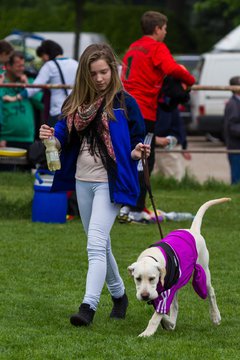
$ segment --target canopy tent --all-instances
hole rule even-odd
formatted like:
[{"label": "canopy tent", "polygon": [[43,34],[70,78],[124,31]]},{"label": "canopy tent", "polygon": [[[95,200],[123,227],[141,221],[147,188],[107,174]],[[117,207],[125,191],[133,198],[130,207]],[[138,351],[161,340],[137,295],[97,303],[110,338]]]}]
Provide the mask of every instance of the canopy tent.
[{"label": "canopy tent", "polygon": [[213,51],[216,52],[220,52],[224,51],[231,52],[240,52],[240,25],[233,30],[218,42],[213,46]]}]

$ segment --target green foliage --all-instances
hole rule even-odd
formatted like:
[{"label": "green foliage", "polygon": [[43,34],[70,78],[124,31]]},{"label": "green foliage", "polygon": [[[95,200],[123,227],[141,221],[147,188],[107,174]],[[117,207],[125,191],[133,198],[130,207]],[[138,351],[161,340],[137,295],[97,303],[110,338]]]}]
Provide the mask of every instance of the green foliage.
[{"label": "green foliage", "polygon": [[233,21],[234,21],[236,25],[238,25],[240,20],[239,7],[239,1],[237,0],[204,0],[200,2],[198,0],[195,5],[195,10],[200,12],[203,11],[219,10],[223,9],[222,15],[224,18],[233,17]]},{"label": "green foliage", "polygon": [[[240,23],[240,17],[238,9],[239,5],[239,0],[206,0],[202,1],[190,0],[185,0],[181,15],[170,11],[172,5],[167,1],[125,1],[121,0],[109,1],[89,1],[83,2],[83,16],[82,31],[98,32],[104,33],[117,53],[122,56],[130,43],[141,36],[141,32],[139,22],[141,15],[146,11],[151,9],[165,13],[169,18],[168,35],[166,40],[170,50],[174,53],[188,53],[202,52],[210,50],[214,43]],[[0,20],[1,24],[0,35],[0,39],[6,36],[14,29],[18,29],[31,32],[38,31],[75,31],[75,18],[76,0],[67,1],[59,0],[53,0],[50,2],[47,0],[35,1],[32,7],[32,0],[12,0],[11,2],[2,0],[0,6]]]},{"label": "green foliage", "polygon": [[[103,290],[100,303],[93,324],[87,328],[75,328],[69,324],[69,315],[76,311],[84,295],[87,267],[86,240],[82,226],[78,219],[65,224],[32,223],[29,216],[31,212],[31,199],[33,195],[33,176],[29,174],[15,173],[0,173],[1,193],[1,213],[0,218],[1,238],[0,311],[2,315],[0,325],[1,351],[1,359],[6,360],[32,359],[37,360],[48,359],[71,360],[75,359],[98,360],[114,359],[124,360],[131,359],[202,360],[236,360],[240,357],[238,336],[239,318],[239,289],[237,285],[240,274],[238,263],[239,259],[239,189],[214,182],[201,186],[187,177],[182,183],[154,178],[152,183],[155,200],[166,211],[188,211],[195,213],[201,203],[210,199],[225,196],[232,196],[232,202],[219,205],[209,209],[203,221],[202,230],[209,248],[212,279],[222,317],[222,323],[217,329],[210,323],[208,311],[208,302],[198,298],[189,284],[179,292],[179,318],[174,332],[166,332],[160,327],[155,335],[148,339],[141,339],[136,337],[146,326],[153,312],[152,307],[136,300],[134,284],[127,271],[127,266],[133,262],[141,251],[159,238],[157,226],[153,225],[145,226],[130,224],[126,225],[115,223],[111,235],[113,249],[130,301],[127,317],[124,321],[115,321],[109,318],[112,304],[106,286]],[[162,224],[164,235],[176,228],[189,227],[189,220],[180,223],[168,222]],[[13,210],[14,198],[16,202],[18,211]]]},{"label": "green foliage", "polygon": [[[28,5],[28,3],[23,4],[21,1],[14,1],[15,6],[0,5],[0,19],[1,23],[0,38],[7,36],[14,29],[18,29],[31,32],[38,31],[75,31],[75,10],[73,6],[73,1],[64,2],[55,0],[51,2],[45,0],[43,1],[36,1],[34,7]],[[139,5],[105,4],[94,4],[91,2],[84,3],[82,31],[104,33],[118,55],[122,56],[129,44],[141,36],[140,22],[140,18],[143,13],[149,9],[149,5]],[[170,13],[166,10],[169,20],[169,25],[167,42],[172,52],[177,53],[192,51],[196,48],[192,30],[188,28],[188,24],[185,19]],[[159,6],[151,6],[151,9],[162,12],[164,9]],[[47,10],[47,16],[44,16]]]},{"label": "green foliage", "polygon": [[239,0],[206,0],[202,1],[198,1],[194,4],[193,11],[193,15],[194,19],[193,24],[195,28],[194,32],[196,41],[198,45],[198,50],[209,50],[213,47],[211,46],[218,41],[233,29],[234,27],[239,25],[240,21],[239,4]]},{"label": "green foliage", "polygon": [[[40,2],[36,7],[25,7],[20,9],[12,7],[9,9],[3,8],[2,10],[0,6],[0,18],[1,26],[0,37],[2,38],[10,34],[13,29],[19,29],[19,30],[32,32],[37,31],[74,31],[74,23],[75,19],[73,10],[68,2],[63,3],[57,7],[52,5]],[[46,12],[47,7],[47,16],[43,16]],[[42,16],[38,15],[42,13]],[[18,14],[21,13],[21,16]]]}]

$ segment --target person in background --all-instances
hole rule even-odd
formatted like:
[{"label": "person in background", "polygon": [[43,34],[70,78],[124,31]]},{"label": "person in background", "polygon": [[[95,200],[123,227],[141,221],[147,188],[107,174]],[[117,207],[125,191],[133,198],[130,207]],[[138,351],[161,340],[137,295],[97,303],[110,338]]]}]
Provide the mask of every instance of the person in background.
[{"label": "person in background", "polygon": [[[227,103],[225,107],[224,118],[224,134],[226,146],[228,150],[240,150],[240,90],[236,91],[232,91],[233,95]],[[231,174],[231,184],[236,184],[240,182],[240,154],[234,153],[229,153],[228,158],[230,166]],[[240,76],[235,76],[230,79],[229,84],[232,85],[240,86]]]},{"label": "person in background", "polygon": [[[140,39],[131,44],[124,57],[121,77],[125,88],[136,100],[144,117],[146,129],[148,133],[154,134],[155,125],[157,114],[158,98],[165,75],[170,75],[174,78],[179,79],[188,86],[193,85],[195,81],[194,77],[185,69],[176,63],[169,50],[163,42],[167,32],[167,17],[159,12],[151,11],[146,11],[141,18],[141,24],[143,35]],[[146,192],[146,187],[144,181],[143,171],[139,171],[139,177],[141,192],[136,207],[132,207],[127,219],[136,222],[145,222],[149,220],[149,214],[145,206]],[[154,166],[154,152],[155,142],[154,135],[151,144],[151,154],[148,160],[149,173],[151,174]]]},{"label": "person in background", "polygon": [[[0,40],[0,83],[1,85],[4,81],[4,74],[6,69],[5,68],[5,63],[8,61],[11,54],[14,50],[11,44],[8,42],[4,40]],[[2,114],[0,112],[0,132],[1,130],[3,120],[2,118]]]},{"label": "person in background", "polygon": [[139,193],[137,164],[144,150],[149,157],[150,147],[142,143],[145,135],[145,126],[140,110],[134,98],[130,95],[123,91],[122,84],[119,77],[117,60],[110,46],[106,44],[94,44],[87,47],[81,57],[73,90],[64,103],[62,109],[63,119],[58,122],[54,128],[43,124],[40,129],[40,138],[43,140],[55,135],[57,148],[61,151],[61,170],[56,171],[54,178],[52,191],[72,190],[76,188],[78,204],[81,218],[87,238],[88,269],[85,295],[77,313],[72,315],[70,319],[71,324],[75,326],[85,326],[91,323],[98,306],[105,280],[114,304],[110,314],[111,318],[121,319],[125,318],[128,302],[124,284],[119,272],[111,247],[110,232],[116,217],[122,204],[135,206]]},{"label": "person in background", "polygon": [[[51,40],[44,40],[41,44],[36,51],[37,55],[43,60],[44,64],[41,68],[38,74],[33,83],[42,85],[47,84],[62,84],[63,82],[68,85],[72,85],[74,84],[78,63],[76,60],[70,58],[64,57],[62,47],[57,43]],[[58,119],[61,113],[61,108],[64,101],[67,95],[71,94],[71,89],[66,90],[61,88],[59,89],[50,89],[50,101],[49,116],[46,122],[49,126],[54,126]],[[34,88],[26,88],[20,94],[22,98],[30,98],[42,89]],[[14,101],[14,97],[13,99],[9,99],[9,101]]]},{"label": "person in background", "polygon": [[[0,147],[13,147],[27,149],[27,151],[34,140],[35,127],[34,112],[34,107],[40,110],[43,110],[42,97],[41,93],[36,94],[32,99],[22,98],[20,94],[21,88],[1,87],[0,90],[0,119],[2,119],[2,125],[0,133]],[[24,77],[25,61],[24,56],[21,52],[15,51],[10,55],[9,59],[5,64],[6,69],[3,83],[16,83],[21,82],[22,75]],[[2,165],[1,169],[10,170],[9,167]],[[10,98],[14,98],[14,102],[6,101]],[[34,79],[29,78],[28,80],[31,84]]]},{"label": "person in background", "polygon": [[177,180],[181,181],[185,174],[185,164],[184,160],[191,160],[191,154],[187,150],[187,141],[186,133],[182,118],[180,116],[179,111],[177,107],[170,111],[164,111],[159,105],[157,112],[157,119],[155,129],[155,147],[164,147],[164,145],[168,136],[174,136],[177,140],[177,144],[174,148],[174,150],[186,150],[182,153],[168,152],[163,152],[156,154],[155,159],[155,163],[154,172],[160,172],[163,176],[168,177],[172,177]]},{"label": "person in background", "polygon": [[3,74],[5,71],[5,63],[8,61],[11,54],[14,50],[11,44],[8,42],[4,40],[0,40],[0,82],[3,78]]}]

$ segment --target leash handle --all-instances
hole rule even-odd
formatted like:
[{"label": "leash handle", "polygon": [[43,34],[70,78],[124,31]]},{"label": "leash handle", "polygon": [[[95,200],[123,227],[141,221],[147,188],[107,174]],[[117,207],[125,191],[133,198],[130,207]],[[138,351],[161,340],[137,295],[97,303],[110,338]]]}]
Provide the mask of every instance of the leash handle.
[{"label": "leash handle", "polygon": [[[144,144],[146,144],[151,145],[151,144],[153,137],[154,134],[150,132],[148,132],[145,137],[144,140]],[[137,171],[143,171],[143,169],[142,160],[139,160],[137,169],[139,170]]]},{"label": "leash handle", "polygon": [[150,181],[148,164],[146,152],[146,150],[145,148],[141,155],[143,170],[144,174],[144,178],[146,187],[149,194],[149,197],[151,201],[154,212],[160,235],[161,239],[163,239],[163,234],[159,219],[158,218],[158,217],[155,205],[152,192]]}]

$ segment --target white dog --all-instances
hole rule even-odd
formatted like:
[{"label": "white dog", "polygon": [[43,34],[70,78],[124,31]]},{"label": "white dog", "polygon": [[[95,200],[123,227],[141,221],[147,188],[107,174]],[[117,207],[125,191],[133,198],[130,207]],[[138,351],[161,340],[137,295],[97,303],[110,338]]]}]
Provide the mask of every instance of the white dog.
[{"label": "white dog", "polygon": [[215,325],[219,325],[221,320],[220,313],[216,301],[215,293],[211,283],[211,277],[209,267],[209,255],[204,238],[200,233],[201,226],[203,215],[210,206],[232,200],[229,198],[221,198],[219,199],[211,200],[202,205],[198,211],[193,221],[190,229],[180,230],[173,231],[163,239],[142,252],[135,263],[128,267],[129,272],[134,278],[137,292],[136,295],[138,300],[150,301],[155,308],[155,312],[150,320],[146,329],[138,336],[143,336],[147,337],[153,335],[156,331],[160,323],[165,330],[174,330],[176,323],[178,312],[177,290],[186,284],[193,274],[193,287],[200,297],[204,298],[208,297],[210,309],[210,318]]}]

